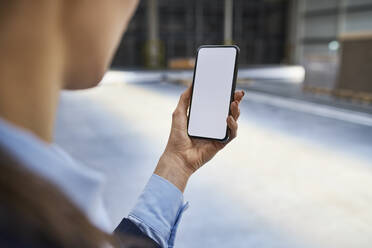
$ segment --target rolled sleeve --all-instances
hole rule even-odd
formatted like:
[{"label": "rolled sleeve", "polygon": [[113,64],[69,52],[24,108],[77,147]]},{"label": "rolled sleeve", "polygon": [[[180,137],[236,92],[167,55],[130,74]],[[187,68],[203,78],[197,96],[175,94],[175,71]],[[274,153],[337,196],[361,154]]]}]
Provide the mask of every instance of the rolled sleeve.
[{"label": "rolled sleeve", "polygon": [[133,210],[129,214],[128,218],[139,227],[141,231],[155,241],[162,247],[173,247],[175,238],[176,231],[181,215],[188,207],[188,203],[184,204],[183,194],[180,190],[167,180],[155,174],[153,174],[150,179],[138,200]]}]

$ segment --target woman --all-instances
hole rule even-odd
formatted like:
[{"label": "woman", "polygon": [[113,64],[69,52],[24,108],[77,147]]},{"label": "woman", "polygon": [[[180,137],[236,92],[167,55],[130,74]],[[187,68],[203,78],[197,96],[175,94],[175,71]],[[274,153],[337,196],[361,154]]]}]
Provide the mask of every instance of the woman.
[{"label": "woman", "polygon": [[[187,205],[183,203],[183,192],[190,176],[227,144],[225,143],[188,138],[187,131],[187,112],[191,92],[190,88],[183,93],[173,114],[171,130],[167,146],[159,160],[155,170],[134,208],[115,230],[115,237],[111,235],[112,231],[100,194],[102,183],[102,176],[80,164],[53,143],[53,128],[60,89],[81,89],[95,86],[101,79],[109,64],[120,39],[137,5],[137,0],[72,0],[2,0],[0,4],[0,115],[1,207],[0,243],[9,247],[101,247],[108,244],[115,245],[146,247],[173,247],[176,229],[183,211]],[[239,103],[243,96],[244,92],[236,92],[234,101],[231,105],[231,116],[226,120],[230,133],[230,141],[236,137],[239,112]]]}]

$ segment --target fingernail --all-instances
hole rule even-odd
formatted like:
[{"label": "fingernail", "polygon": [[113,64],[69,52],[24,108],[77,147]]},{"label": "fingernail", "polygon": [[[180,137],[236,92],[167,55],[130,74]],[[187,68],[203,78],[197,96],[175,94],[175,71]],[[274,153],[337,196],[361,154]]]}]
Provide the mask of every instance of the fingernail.
[{"label": "fingernail", "polygon": [[244,97],[245,93],[242,89],[242,91],[241,91]]}]

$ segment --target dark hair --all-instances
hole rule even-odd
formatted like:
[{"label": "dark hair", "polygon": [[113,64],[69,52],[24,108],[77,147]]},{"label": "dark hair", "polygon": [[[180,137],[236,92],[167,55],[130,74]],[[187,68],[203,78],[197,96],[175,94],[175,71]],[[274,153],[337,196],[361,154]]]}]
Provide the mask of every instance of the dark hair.
[{"label": "dark hair", "polygon": [[[20,242],[27,247],[56,247],[102,248],[105,244],[109,244],[113,247],[119,247],[115,240],[116,237],[103,232],[91,224],[87,218],[66,196],[53,185],[41,177],[25,169],[17,160],[12,157],[0,147],[0,247],[4,239]],[[129,236],[127,237],[119,237],[121,242],[120,247],[148,247],[146,243],[133,237]]]}]

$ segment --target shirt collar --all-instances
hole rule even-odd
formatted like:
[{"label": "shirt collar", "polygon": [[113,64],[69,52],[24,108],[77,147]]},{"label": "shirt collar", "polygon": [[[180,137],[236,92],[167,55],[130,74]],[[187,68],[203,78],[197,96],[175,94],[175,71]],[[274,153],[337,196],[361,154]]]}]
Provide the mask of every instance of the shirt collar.
[{"label": "shirt collar", "polygon": [[[109,223],[101,218],[97,218],[97,212],[102,212],[102,196],[105,180],[102,174],[77,162],[70,156],[55,144],[49,144],[41,140],[31,133],[23,129],[19,128],[0,118],[0,145],[20,162],[28,170],[43,177],[58,187],[64,193],[99,227],[104,230],[109,230]],[[101,206],[97,208],[92,206]]]}]

